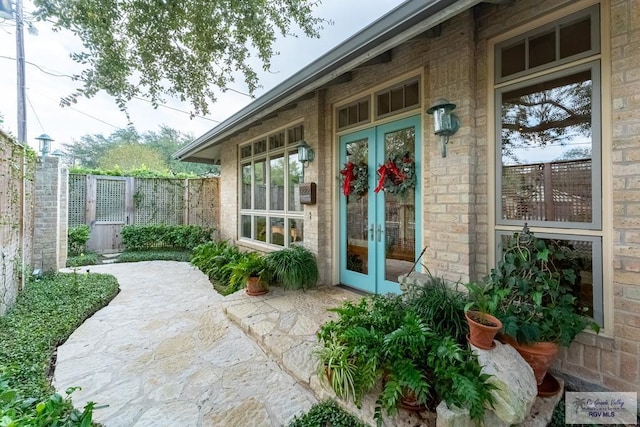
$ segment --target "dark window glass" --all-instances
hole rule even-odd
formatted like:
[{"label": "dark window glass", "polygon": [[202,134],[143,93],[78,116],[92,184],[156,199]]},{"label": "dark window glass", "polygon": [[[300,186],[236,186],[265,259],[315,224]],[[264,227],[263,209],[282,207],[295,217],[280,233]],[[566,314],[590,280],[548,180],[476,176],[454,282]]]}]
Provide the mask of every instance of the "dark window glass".
[{"label": "dark window glass", "polygon": [[251,209],[251,164],[243,164],[242,167],[242,176],[241,199],[242,199],[241,206],[242,209]]},{"label": "dark window glass", "polygon": [[556,47],[555,40],[556,42],[555,30],[529,39],[529,68],[533,68],[556,61]]},{"label": "dark window glass", "polygon": [[255,225],[256,236],[255,239],[259,241],[266,242],[266,234],[267,236],[266,230],[266,217],[260,216],[256,216],[258,217],[254,217]]},{"label": "dark window glass", "polygon": [[303,219],[289,219],[289,231],[290,243],[298,243],[303,242]]},{"label": "dark window glass", "polygon": [[389,92],[384,92],[386,93],[380,94],[377,96],[377,100],[378,114],[379,116],[387,114],[390,112],[390,96]]},{"label": "dark window glass", "polygon": [[270,219],[271,233],[271,238],[270,243],[276,245],[280,246],[284,246],[286,231],[284,218],[280,218],[276,217]]},{"label": "dark window glass", "polygon": [[419,85],[417,81],[406,85],[405,90],[405,107],[416,106],[414,105],[419,105]]},{"label": "dark window glass", "polygon": [[254,163],[254,209],[266,210],[266,173],[265,160],[261,160]]},{"label": "dark window glass", "polygon": [[589,15],[580,21],[564,25],[560,27],[560,58],[566,58],[590,50],[592,45],[591,36],[591,20]]},{"label": "dark window glass", "polygon": [[369,120],[369,102],[367,101],[365,102],[360,102],[359,105],[359,120],[360,122],[364,122]]},{"label": "dark window glass", "polygon": [[269,137],[269,149],[276,149],[280,147],[284,146],[285,140],[284,136],[284,132],[281,132],[276,134]]},{"label": "dark window glass", "polygon": [[393,89],[391,92],[391,111],[397,111],[403,109],[405,105],[404,102],[404,88],[396,88],[398,89]]},{"label": "dark window glass", "polygon": [[262,140],[254,143],[254,154],[258,154],[266,152],[267,148],[267,145],[266,140]]},{"label": "dark window glass", "polygon": [[284,158],[283,154],[270,159],[270,184],[269,188],[270,202],[270,210],[284,210],[284,206],[285,190],[284,186],[285,182]]},{"label": "dark window glass", "polygon": [[243,158],[243,159],[251,156],[252,149],[251,145],[247,145],[241,148],[241,158]]},{"label": "dark window glass", "polygon": [[343,108],[339,110],[338,111],[338,128],[343,128],[348,126],[349,124],[349,119],[348,108]]},{"label": "dark window glass", "polygon": [[522,42],[510,47],[506,47],[501,50],[502,55],[501,76],[506,76],[520,72],[525,70],[526,65],[525,60],[525,43],[523,40]]}]

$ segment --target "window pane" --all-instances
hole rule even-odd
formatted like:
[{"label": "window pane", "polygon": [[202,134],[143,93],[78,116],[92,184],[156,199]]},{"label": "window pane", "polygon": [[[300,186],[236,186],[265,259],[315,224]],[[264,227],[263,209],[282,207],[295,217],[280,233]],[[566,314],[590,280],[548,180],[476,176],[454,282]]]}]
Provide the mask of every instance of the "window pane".
[{"label": "window pane", "polygon": [[534,37],[529,40],[529,68],[533,68],[542,65],[555,61],[556,57],[555,34],[555,30],[539,36]]},{"label": "window pane", "polygon": [[303,180],[303,169],[302,165],[298,160],[298,156],[296,152],[289,152],[289,168],[288,172],[289,176],[288,187],[288,207],[289,211],[302,211],[303,207],[300,202],[299,191],[299,187]]},{"label": "window pane", "polygon": [[251,145],[247,145],[241,148],[241,158],[242,158],[251,157],[252,147]]},{"label": "window pane", "polygon": [[284,159],[283,155],[270,159],[270,210],[284,210]]},{"label": "window pane", "polygon": [[389,92],[384,92],[386,93],[380,94],[377,97],[378,116],[380,116],[386,114],[390,112],[389,96],[390,96]]},{"label": "window pane", "polygon": [[303,219],[289,219],[288,223],[289,235],[289,243],[300,243],[304,241],[303,234]]},{"label": "window pane", "polygon": [[243,164],[242,167],[242,176],[241,199],[241,209],[251,209],[251,164]]},{"label": "window pane", "polygon": [[[548,245],[552,244],[556,247],[562,248],[562,252],[566,257],[561,260],[557,259],[553,260],[553,264],[559,269],[570,268],[574,270],[576,274],[576,280],[574,284],[566,283],[566,285],[571,287],[573,295],[577,297],[579,305],[588,308],[587,315],[594,318],[599,325],[603,326],[602,289],[602,279],[600,270],[594,271],[594,254],[599,252],[594,251],[594,242],[586,240],[556,239],[545,238],[544,235],[536,233],[536,237],[540,238],[545,241]],[[503,249],[509,246],[512,236],[502,234],[500,241]],[[601,263],[601,260],[596,260],[597,263]],[[596,242],[596,246],[601,246]]]},{"label": "window pane", "polygon": [[400,110],[404,108],[404,92],[403,88],[396,88],[398,89],[393,89],[391,92],[391,111],[395,111]]},{"label": "window pane", "polygon": [[357,104],[355,104],[348,107],[349,113],[349,117],[348,121],[350,125],[358,123],[358,108]]},{"label": "window pane", "polygon": [[284,132],[281,132],[276,134],[269,137],[269,149],[276,149],[280,147],[284,146],[285,139],[284,136]]},{"label": "window pane", "polygon": [[415,106],[419,104],[419,86],[417,81],[405,86],[405,107]]},{"label": "window pane", "polygon": [[284,218],[270,218],[271,230],[271,239],[270,243],[276,245],[280,246],[284,246],[284,238],[286,229],[285,228]]},{"label": "window pane", "polygon": [[258,216],[254,218],[255,223],[254,228],[255,226],[256,237],[255,235],[255,240],[266,242],[266,218],[262,216]]},{"label": "window pane", "polygon": [[502,93],[502,128],[501,133],[502,181],[502,219],[511,220],[560,221],[567,222],[593,222],[592,187],[592,89],[591,70],[582,72]]},{"label": "window pane", "polygon": [[266,140],[262,140],[254,143],[254,154],[258,154],[266,152],[267,148],[267,145]]},{"label": "window pane", "polygon": [[560,27],[560,58],[565,58],[584,52],[591,50],[591,16],[587,16],[580,21],[565,25]]},{"label": "window pane", "polygon": [[359,105],[359,121],[361,122],[370,120],[369,119],[369,103],[370,102],[366,101],[364,102],[360,102]]},{"label": "window pane", "polygon": [[342,128],[348,126],[349,122],[348,121],[348,107],[338,110],[338,128]]},{"label": "window pane", "polygon": [[246,215],[242,215],[241,218],[241,237],[249,238],[253,237],[251,235],[251,216]]},{"label": "window pane", "polygon": [[525,70],[525,42],[523,41],[513,46],[506,47],[501,50],[502,55],[501,56],[501,76],[506,76],[520,72]]},{"label": "window pane", "polygon": [[266,175],[265,160],[260,160],[262,161],[257,161],[254,165],[254,209],[266,210]]}]

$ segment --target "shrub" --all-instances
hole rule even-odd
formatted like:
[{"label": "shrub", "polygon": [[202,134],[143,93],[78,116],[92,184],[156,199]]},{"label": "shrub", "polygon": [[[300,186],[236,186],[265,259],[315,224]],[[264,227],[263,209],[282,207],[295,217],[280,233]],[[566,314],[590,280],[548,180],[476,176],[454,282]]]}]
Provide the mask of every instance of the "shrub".
[{"label": "shrub", "polygon": [[[69,273],[50,276],[29,283],[12,308],[0,320],[0,398],[0,405],[6,405],[11,417],[29,417],[36,413],[36,403],[41,401],[40,410],[62,417],[68,416],[70,420],[77,419],[77,414],[72,416],[71,407],[67,400],[55,394],[48,377],[54,352],[57,346],[66,340],[69,336],[83,321],[109,302],[118,293],[118,284],[113,276],[98,274],[88,274]],[[66,424],[42,423],[31,422],[14,425],[42,426],[59,425],[80,426],[81,421],[75,421]],[[61,404],[66,409],[58,414]]]},{"label": "shrub", "polygon": [[193,225],[166,225],[159,224],[155,225],[128,225],[124,226],[121,233],[123,246],[128,250],[142,250],[154,248],[166,248],[190,250],[201,244],[210,240],[212,231],[211,229]]},{"label": "shrub", "polygon": [[367,425],[361,422],[354,416],[348,413],[341,408],[333,400],[326,400],[312,406],[308,412],[302,415],[296,417],[290,422],[289,427],[322,427],[326,426],[339,427],[366,427]]},{"label": "shrub", "polygon": [[168,260],[184,262],[189,262],[191,258],[191,252],[183,250],[148,250],[144,251],[126,251],[120,254],[116,260],[117,263],[132,262],[137,262],[159,260]]},{"label": "shrub", "polygon": [[74,256],[80,255],[81,253],[85,252],[86,244],[90,237],[90,227],[86,225],[79,225],[81,226],[72,227],[68,229],[68,251],[69,255]]},{"label": "shrub", "polygon": [[215,242],[211,241],[200,245],[193,249],[192,254],[191,263],[198,268],[209,277],[213,284],[215,289],[224,295],[228,294],[232,291],[228,286],[232,270],[226,266],[234,263],[244,256],[244,253],[239,250],[236,246],[229,245],[227,241],[219,241]]},{"label": "shrub", "polygon": [[88,252],[86,253],[82,253],[76,256],[70,256],[67,258],[66,267],[76,267],[90,265],[94,265],[99,263],[99,255],[94,252]]},{"label": "shrub", "polygon": [[296,244],[295,246],[269,253],[265,257],[268,268],[273,274],[273,279],[276,284],[280,284],[286,289],[301,289],[305,290],[316,285],[319,275],[315,255],[307,249]]}]

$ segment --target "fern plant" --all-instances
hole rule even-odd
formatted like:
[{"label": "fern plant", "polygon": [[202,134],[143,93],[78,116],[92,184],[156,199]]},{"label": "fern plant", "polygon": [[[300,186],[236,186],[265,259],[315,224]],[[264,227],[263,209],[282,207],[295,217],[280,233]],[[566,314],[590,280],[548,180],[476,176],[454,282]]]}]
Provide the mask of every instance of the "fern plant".
[{"label": "fern plant", "polygon": [[292,247],[272,252],[266,255],[265,260],[269,268],[273,275],[273,281],[277,284],[282,285],[284,289],[290,290],[299,289],[306,290],[316,285],[319,277],[319,273],[315,256],[310,250],[298,245]]}]

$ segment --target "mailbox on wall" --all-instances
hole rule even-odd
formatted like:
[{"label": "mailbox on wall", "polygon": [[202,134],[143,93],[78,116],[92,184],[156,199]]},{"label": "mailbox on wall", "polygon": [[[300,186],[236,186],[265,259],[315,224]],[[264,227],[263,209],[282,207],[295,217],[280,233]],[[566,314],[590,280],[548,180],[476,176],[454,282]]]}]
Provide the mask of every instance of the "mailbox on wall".
[{"label": "mailbox on wall", "polygon": [[316,204],[316,183],[302,183],[299,187],[300,204],[307,204],[311,205]]}]

